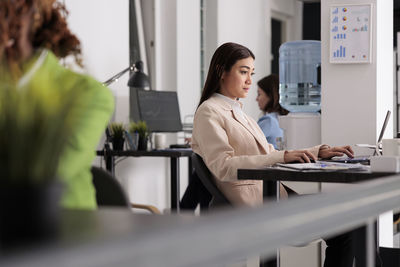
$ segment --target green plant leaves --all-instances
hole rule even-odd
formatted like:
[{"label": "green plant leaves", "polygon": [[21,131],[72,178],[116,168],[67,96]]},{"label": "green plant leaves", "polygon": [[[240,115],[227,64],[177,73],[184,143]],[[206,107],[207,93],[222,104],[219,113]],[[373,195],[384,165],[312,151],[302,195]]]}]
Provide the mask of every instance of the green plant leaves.
[{"label": "green plant leaves", "polygon": [[0,81],[0,168],[2,172],[0,183],[42,183],[55,178],[59,159],[67,143],[68,138],[74,129],[74,114],[77,101],[79,101],[79,85],[69,90],[59,90],[59,88],[54,88],[45,83],[40,83],[40,86],[29,85],[22,87],[18,87],[12,83]]},{"label": "green plant leaves", "polygon": [[123,123],[113,122],[114,123],[110,123],[109,126],[111,133],[112,137],[115,139],[123,139],[125,127],[124,127]]},{"label": "green plant leaves", "polygon": [[129,126],[129,131],[130,133],[134,133],[136,132],[138,133],[140,137],[144,138],[148,137],[149,133],[147,125],[148,124],[144,121],[139,121],[137,122],[131,122]]}]

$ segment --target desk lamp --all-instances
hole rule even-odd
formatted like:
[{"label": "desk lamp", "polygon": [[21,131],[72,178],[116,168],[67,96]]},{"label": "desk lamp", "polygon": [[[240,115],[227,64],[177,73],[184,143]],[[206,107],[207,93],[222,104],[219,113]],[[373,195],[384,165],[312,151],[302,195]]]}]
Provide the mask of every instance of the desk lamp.
[{"label": "desk lamp", "polygon": [[[113,82],[117,82],[120,77],[129,71],[133,71],[133,72],[129,79],[127,84],[129,87],[144,88],[149,87],[150,84],[148,76],[143,72],[143,62],[139,60],[134,64],[130,66],[113,76],[104,82],[103,81],[103,85],[107,86],[113,83]],[[106,163],[106,167],[114,173],[113,163],[110,157],[106,157],[107,152],[111,151],[110,146],[111,139],[111,135],[107,125],[106,132],[106,140],[104,146],[104,156]]]},{"label": "desk lamp", "polygon": [[147,75],[143,72],[143,62],[139,60],[134,64],[130,66],[113,76],[109,79],[103,83],[106,87],[114,82],[118,81],[119,78],[128,71],[133,71],[133,73],[130,77],[127,84],[129,87],[133,87],[142,88],[149,87],[149,79]]}]

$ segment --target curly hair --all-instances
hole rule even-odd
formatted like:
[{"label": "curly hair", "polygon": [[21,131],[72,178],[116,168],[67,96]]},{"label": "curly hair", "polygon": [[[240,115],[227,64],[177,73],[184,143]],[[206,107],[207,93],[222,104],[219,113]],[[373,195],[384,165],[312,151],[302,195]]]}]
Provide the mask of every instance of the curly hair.
[{"label": "curly hair", "polygon": [[77,37],[69,31],[66,21],[66,17],[68,13],[64,5],[54,0],[0,0],[0,61],[7,63],[11,69],[13,67],[20,69],[23,60],[22,55],[24,54],[19,43],[22,37],[23,18],[27,16],[30,20],[28,37],[33,49],[45,48],[51,50],[58,58],[63,58],[69,55],[74,56],[76,63],[81,66],[81,52],[80,43]]}]

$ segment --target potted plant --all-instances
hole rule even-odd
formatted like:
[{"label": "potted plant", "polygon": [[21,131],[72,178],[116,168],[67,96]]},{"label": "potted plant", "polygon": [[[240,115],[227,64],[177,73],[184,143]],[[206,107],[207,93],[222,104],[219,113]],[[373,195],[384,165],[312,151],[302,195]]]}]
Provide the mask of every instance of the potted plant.
[{"label": "potted plant", "polygon": [[110,129],[113,147],[114,150],[123,150],[124,142],[124,134],[125,128],[123,124],[122,123],[114,122],[112,123],[110,123],[109,127]]},{"label": "potted plant", "polygon": [[129,131],[133,136],[136,132],[138,134],[139,138],[138,146],[138,150],[147,150],[147,146],[149,133],[147,125],[148,124],[144,121],[139,121],[137,122],[131,122],[130,126],[129,127]]},{"label": "potted plant", "polygon": [[74,121],[79,92],[79,88],[67,92],[53,88],[47,88],[45,84],[40,87],[18,87],[0,80],[0,167],[1,171],[0,180],[0,247],[5,248],[16,245],[20,242],[29,241],[44,237],[56,231],[60,206],[59,201],[62,193],[61,184],[56,175],[59,161],[63,151],[67,144],[67,140],[75,125]]}]

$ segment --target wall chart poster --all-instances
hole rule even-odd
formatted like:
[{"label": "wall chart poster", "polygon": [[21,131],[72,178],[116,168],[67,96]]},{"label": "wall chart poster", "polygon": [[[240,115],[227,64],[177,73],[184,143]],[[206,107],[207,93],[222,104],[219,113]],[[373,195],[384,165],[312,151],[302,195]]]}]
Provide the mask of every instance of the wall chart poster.
[{"label": "wall chart poster", "polygon": [[330,57],[330,63],[371,63],[371,20],[372,4],[363,4],[361,5],[335,5],[330,7]]}]

